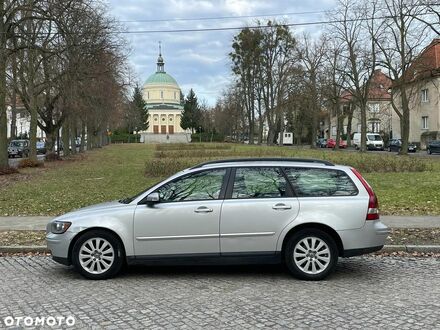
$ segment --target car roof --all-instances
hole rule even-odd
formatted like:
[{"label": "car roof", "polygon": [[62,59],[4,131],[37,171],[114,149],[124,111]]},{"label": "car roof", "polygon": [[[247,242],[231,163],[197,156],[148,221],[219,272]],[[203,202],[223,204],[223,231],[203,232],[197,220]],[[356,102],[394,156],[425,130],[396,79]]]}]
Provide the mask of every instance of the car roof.
[{"label": "car roof", "polygon": [[238,159],[227,159],[210,161],[199,164],[189,169],[209,168],[218,167],[228,167],[235,166],[233,167],[246,166],[284,166],[301,165],[321,167],[326,166],[335,166],[334,164],[328,161],[316,159],[300,158],[242,158]]}]

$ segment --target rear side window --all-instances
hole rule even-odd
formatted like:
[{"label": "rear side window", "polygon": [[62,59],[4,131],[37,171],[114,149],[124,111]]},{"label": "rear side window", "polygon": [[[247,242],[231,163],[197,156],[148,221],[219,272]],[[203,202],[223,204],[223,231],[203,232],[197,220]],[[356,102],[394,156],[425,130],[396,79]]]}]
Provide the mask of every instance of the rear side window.
[{"label": "rear side window", "polygon": [[358,191],[354,183],[346,173],[340,170],[334,170],[311,168],[285,168],[285,172],[295,191],[298,197],[317,197],[340,196],[350,196],[357,195]]},{"label": "rear side window", "polygon": [[262,198],[277,198],[286,197],[287,182],[279,168],[237,168],[232,192],[232,198],[235,199]]}]

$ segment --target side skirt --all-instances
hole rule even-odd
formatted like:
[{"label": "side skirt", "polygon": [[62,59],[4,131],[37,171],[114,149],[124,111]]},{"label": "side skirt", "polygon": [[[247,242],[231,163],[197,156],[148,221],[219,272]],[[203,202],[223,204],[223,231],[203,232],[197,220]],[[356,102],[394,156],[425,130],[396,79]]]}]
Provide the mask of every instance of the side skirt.
[{"label": "side skirt", "polygon": [[127,256],[127,264],[132,265],[213,265],[233,265],[266,264],[277,264],[281,263],[281,252],[248,252],[246,253],[231,253],[219,254],[215,253],[199,254],[186,254],[164,255],[129,256]]}]

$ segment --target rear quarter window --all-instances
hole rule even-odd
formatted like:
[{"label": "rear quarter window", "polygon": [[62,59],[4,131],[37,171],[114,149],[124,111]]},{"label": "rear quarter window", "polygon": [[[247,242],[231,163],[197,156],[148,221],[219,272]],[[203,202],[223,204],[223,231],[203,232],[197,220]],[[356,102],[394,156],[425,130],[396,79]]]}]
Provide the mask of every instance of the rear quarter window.
[{"label": "rear quarter window", "polygon": [[344,171],[314,168],[285,168],[284,170],[298,198],[299,197],[320,197],[343,196],[353,196],[358,194],[358,189],[348,175]]}]

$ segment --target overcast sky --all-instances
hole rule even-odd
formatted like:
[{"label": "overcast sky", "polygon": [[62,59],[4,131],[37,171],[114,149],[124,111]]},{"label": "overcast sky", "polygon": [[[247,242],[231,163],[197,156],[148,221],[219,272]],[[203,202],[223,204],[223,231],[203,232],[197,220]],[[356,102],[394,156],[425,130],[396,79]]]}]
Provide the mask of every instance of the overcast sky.
[{"label": "overcast sky", "polygon": [[[277,14],[286,14],[274,18],[291,23],[297,23],[323,20],[325,15],[322,11],[333,9],[336,0],[219,0],[215,1],[203,0],[107,0],[111,15],[123,22],[127,31],[139,31],[212,28],[225,27],[238,27],[255,24],[256,18],[239,18],[227,19],[223,17]],[[141,85],[156,69],[156,62],[158,54],[158,42],[162,41],[162,52],[165,63],[165,71],[173,76],[181,87],[182,92],[186,95],[190,88],[194,89],[199,99],[204,99],[212,106],[231,80],[230,65],[228,54],[231,50],[232,37],[239,31],[229,30],[229,31],[173,33],[165,32],[156,33],[124,34],[130,49],[129,61]],[[312,34],[316,33],[320,30],[319,26],[307,27],[307,31]],[[304,28],[296,26],[295,33],[301,33]],[[219,18],[223,19],[193,20],[195,18]],[[257,17],[264,22],[273,17]]]}]

